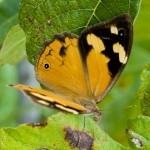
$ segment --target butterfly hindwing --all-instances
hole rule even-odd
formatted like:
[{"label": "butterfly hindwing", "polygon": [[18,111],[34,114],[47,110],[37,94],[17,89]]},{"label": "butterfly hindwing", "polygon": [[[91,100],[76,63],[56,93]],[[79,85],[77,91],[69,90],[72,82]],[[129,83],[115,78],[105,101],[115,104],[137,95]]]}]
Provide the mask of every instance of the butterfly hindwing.
[{"label": "butterfly hindwing", "polygon": [[87,109],[81,105],[78,104],[65,97],[60,96],[55,94],[52,92],[40,89],[34,88],[27,86],[19,84],[14,84],[16,85],[8,85],[14,88],[16,88],[23,91],[25,94],[29,96],[32,101],[38,104],[48,107],[57,109],[68,112],[75,114],[82,113],[84,113],[82,112],[86,113]]}]

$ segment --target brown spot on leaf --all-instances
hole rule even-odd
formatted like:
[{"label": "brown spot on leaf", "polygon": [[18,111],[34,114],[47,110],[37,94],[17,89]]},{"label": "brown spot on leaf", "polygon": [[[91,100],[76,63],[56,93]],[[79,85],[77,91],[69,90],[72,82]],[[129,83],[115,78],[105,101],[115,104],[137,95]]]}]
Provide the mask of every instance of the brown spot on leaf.
[{"label": "brown spot on leaf", "polygon": [[69,142],[69,145],[73,148],[78,148],[80,150],[84,150],[82,149],[87,150],[92,150],[93,143],[94,139],[88,135],[88,134],[84,132],[80,132],[77,130],[72,130],[72,129],[68,127],[69,128],[65,128],[64,130],[66,133],[66,135],[65,140]]},{"label": "brown spot on leaf", "polygon": [[47,126],[47,122],[43,122],[45,123],[28,123],[27,125],[34,127],[43,127]]},{"label": "brown spot on leaf", "polygon": [[39,149],[35,149],[38,150],[50,150],[47,148],[37,148]]}]

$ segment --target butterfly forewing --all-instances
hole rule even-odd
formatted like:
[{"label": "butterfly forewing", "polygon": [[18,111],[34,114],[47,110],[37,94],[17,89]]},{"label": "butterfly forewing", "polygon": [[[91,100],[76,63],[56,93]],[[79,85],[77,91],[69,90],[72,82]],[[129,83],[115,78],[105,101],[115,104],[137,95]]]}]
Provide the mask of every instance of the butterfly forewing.
[{"label": "butterfly forewing", "polygon": [[102,24],[97,24],[85,30],[84,30],[79,39],[79,46],[80,54],[81,54],[84,65],[88,73],[88,78],[90,83],[90,87],[92,92],[93,93],[95,98],[98,102],[102,100],[102,99],[109,91],[118,78],[127,62],[130,53],[132,42],[133,33],[132,28],[132,22],[130,16],[126,14],[122,15]]}]

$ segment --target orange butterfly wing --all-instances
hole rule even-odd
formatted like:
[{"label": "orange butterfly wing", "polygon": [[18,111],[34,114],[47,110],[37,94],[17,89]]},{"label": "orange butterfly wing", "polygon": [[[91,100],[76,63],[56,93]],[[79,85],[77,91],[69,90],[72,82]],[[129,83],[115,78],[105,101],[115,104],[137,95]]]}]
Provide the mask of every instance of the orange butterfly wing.
[{"label": "orange butterfly wing", "polygon": [[91,93],[86,76],[79,51],[78,46],[78,39],[75,35],[67,33],[65,33],[61,35],[57,35],[54,40],[48,43],[46,43],[46,45],[40,55],[39,55],[35,69],[36,71],[36,75],[37,79],[45,88],[60,94],[71,97],[73,99],[76,97],[81,97],[80,99],[84,98],[90,99],[91,97]]},{"label": "orange butterfly wing", "polygon": [[112,87],[119,77],[123,70],[128,60],[132,45],[133,33],[133,29],[131,17],[127,14],[123,14],[105,23],[99,24],[94,25],[83,31],[83,32],[79,38],[79,48],[85,68],[87,69],[87,72],[91,90],[95,100],[97,103],[103,99]]}]

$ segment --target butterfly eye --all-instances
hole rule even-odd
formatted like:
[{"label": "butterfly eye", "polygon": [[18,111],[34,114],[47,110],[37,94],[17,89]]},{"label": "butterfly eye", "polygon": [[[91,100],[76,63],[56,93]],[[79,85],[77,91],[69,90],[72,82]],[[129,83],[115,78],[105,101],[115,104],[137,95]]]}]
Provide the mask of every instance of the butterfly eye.
[{"label": "butterfly eye", "polygon": [[124,29],[120,29],[118,33],[119,37],[124,37],[125,33]]},{"label": "butterfly eye", "polygon": [[46,63],[45,62],[44,67],[47,71],[50,67],[50,64]]}]

